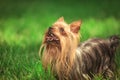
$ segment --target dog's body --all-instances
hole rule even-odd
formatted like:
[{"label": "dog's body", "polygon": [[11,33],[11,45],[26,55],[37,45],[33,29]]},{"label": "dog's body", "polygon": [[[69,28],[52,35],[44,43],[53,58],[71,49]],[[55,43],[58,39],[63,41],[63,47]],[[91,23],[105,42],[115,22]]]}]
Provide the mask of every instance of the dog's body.
[{"label": "dog's body", "polygon": [[92,79],[94,74],[101,74],[105,77],[103,78],[109,77],[111,80],[114,76],[114,72],[115,64],[114,59],[116,47],[118,46],[119,40],[118,36],[113,36],[110,38],[105,40],[101,39],[91,39],[80,44],[79,43],[79,31],[81,23],[81,21],[76,21],[70,24],[65,23],[63,18],[60,18],[59,20],[52,25],[53,26],[49,28],[45,35],[41,49],[44,48],[44,53],[43,51],[42,60],[43,66],[46,70],[49,64],[53,73],[53,74],[56,74],[58,80],[90,80]]},{"label": "dog's body", "polygon": [[92,75],[98,74],[102,74],[104,78],[109,78],[114,80],[113,77],[114,79],[115,63],[114,59],[115,55],[115,51],[119,41],[119,38],[117,36],[113,36],[110,38],[105,40],[103,39],[91,39],[80,44],[76,50],[76,57],[75,59],[73,68],[71,74],[72,72],[71,76],[73,76],[68,80],[85,80],[83,79],[87,80],[89,80],[94,76]]}]

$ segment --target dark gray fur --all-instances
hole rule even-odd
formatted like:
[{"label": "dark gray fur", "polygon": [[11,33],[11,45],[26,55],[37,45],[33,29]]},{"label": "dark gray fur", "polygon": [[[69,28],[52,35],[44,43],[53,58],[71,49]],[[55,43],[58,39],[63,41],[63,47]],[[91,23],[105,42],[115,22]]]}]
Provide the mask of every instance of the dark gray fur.
[{"label": "dark gray fur", "polygon": [[115,56],[116,49],[119,44],[120,38],[117,36],[113,36],[108,39],[90,39],[84,42],[79,45],[76,51],[76,55],[73,67],[72,68],[72,69],[68,78],[68,80],[90,80],[92,79],[94,74],[102,74],[104,77],[105,78],[109,77],[111,80],[114,78],[115,64],[114,58]]}]

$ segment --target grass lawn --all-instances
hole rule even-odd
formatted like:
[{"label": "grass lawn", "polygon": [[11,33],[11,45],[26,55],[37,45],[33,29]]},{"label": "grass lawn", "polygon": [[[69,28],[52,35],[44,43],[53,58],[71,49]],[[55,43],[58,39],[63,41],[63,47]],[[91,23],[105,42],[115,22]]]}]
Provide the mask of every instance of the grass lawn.
[{"label": "grass lawn", "polygon": [[[100,1],[93,0],[89,2],[87,1],[89,0],[78,1],[80,0],[75,0],[73,1],[71,0],[68,2],[64,0],[59,1],[53,0],[49,1],[39,0],[10,0],[12,1],[6,0],[1,0],[0,3],[0,80],[54,80],[54,79],[53,75],[52,77],[50,71],[46,72],[43,70],[38,54],[39,50],[45,30],[55,22],[59,17],[64,16],[65,20],[69,23],[75,20],[79,20],[80,19],[82,20],[82,24],[80,32],[82,36],[81,41],[81,42],[93,37],[106,38],[110,36],[115,34],[120,35],[120,14],[119,5],[120,1],[108,1],[110,0]],[[117,49],[116,56],[117,70],[116,77],[120,80],[120,52],[120,48]],[[97,80],[101,80],[101,76],[96,76],[95,79]]]}]

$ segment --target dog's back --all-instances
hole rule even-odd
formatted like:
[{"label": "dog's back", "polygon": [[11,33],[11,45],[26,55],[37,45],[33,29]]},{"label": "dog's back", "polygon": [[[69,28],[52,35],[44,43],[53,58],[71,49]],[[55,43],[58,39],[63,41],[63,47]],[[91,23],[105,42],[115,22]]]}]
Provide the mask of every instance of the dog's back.
[{"label": "dog's back", "polygon": [[99,74],[99,73],[103,75],[105,78],[108,77],[112,79],[114,76],[115,61],[114,60],[115,52],[120,40],[120,38],[117,36],[113,36],[108,39],[89,39],[89,40],[82,43],[81,43],[77,49],[76,54],[76,58],[75,63],[76,67],[75,65],[73,69],[73,75],[75,71],[77,75],[80,75],[75,78],[75,79],[79,79],[80,78],[76,78],[80,76],[81,77],[82,75],[83,79],[81,78],[82,80],[85,79],[91,79],[91,76],[92,78],[94,74]]}]

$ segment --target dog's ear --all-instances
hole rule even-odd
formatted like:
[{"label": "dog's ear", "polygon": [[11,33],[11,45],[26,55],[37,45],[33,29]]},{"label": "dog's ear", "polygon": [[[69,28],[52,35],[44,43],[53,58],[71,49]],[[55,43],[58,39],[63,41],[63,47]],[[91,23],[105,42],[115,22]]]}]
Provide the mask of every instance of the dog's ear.
[{"label": "dog's ear", "polygon": [[77,20],[79,21],[75,21],[70,24],[70,30],[74,33],[78,33],[80,29],[81,23],[82,23],[81,20]]},{"label": "dog's ear", "polygon": [[57,21],[64,22],[64,17],[62,17],[64,16],[60,17]]}]

